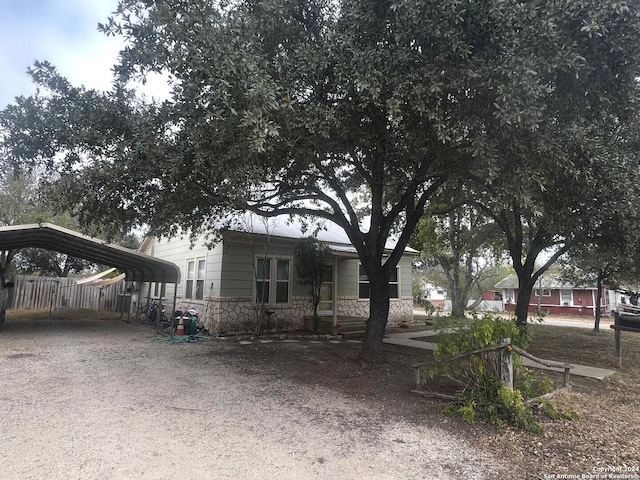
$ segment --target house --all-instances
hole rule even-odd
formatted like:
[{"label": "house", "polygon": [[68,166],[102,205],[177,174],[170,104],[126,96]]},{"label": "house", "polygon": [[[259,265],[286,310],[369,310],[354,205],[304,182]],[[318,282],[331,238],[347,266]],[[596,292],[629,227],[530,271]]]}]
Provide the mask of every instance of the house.
[{"label": "house", "polygon": [[437,308],[444,308],[445,305],[446,295],[444,288],[435,285],[431,283],[424,277],[420,279],[420,284],[423,295],[425,299],[430,301],[433,306]]},{"label": "house", "polygon": [[[174,285],[168,284],[164,293],[160,284],[145,284],[141,286],[140,297],[162,297],[167,304],[166,310],[171,311],[175,297],[175,309],[182,311],[192,308],[199,312],[200,321],[212,334],[223,335],[253,331],[258,319],[266,310],[269,328],[284,330],[308,329],[313,313],[309,296],[309,287],[298,282],[294,260],[294,246],[298,240],[313,233],[302,223],[279,217],[267,220],[256,217],[246,216],[229,227],[222,229],[211,249],[206,246],[206,239],[200,236],[192,246],[189,238],[153,239],[145,241],[144,247],[146,254],[177,264],[181,270],[181,281]],[[355,250],[342,229],[329,222],[319,228],[315,236],[329,247],[332,259],[326,264],[326,279],[323,284],[319,312],[322,322],[322,330],[336,333],[344,323],[357,318],[363,326],[369,314],[369,284]],[[390,304],[389,325],[412,320],[412,258],[417,251],[407,248],[390,281]],[[390,242],[386,247],[390,249],[394,246]]]},{"label": "house", "polygon": [[[595,306],[597,294],[597,287],[592,285],[582,286],[574,286],[562,281],[558,275],[546,274],[537,281],[529,302],[529,312],[534,313],[540,308],[546,309],[550,314],[595,316]],[[508,311],[514,311],[518,296],[518,280],[516,275],[512,274],[497,283],[494,287],[502,291],[503,310]],[[610,299],[607,289],[603,288],[601,313],[606,314],[610,312]]]}]

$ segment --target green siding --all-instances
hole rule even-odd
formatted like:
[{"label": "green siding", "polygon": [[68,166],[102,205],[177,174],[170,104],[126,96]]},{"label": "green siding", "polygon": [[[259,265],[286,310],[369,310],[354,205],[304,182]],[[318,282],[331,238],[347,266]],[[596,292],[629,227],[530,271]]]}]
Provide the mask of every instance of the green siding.
[{"label": "green siding", "polygon": [[[177,293],[179,297],[183,294],[186,277],[186,263],[188,259],[206,258],[205,288],[204,297],[211,295],[218,297],[254,297],[254,264],[256,256],[264,256],[266,251],[267,257],[292,259],[291,274],[292,278],[291,293],[293,297],[308,297],[308,286],[299,284],[292,251],[297,240],[271,237],[271,245],[267,246],[263,240],[250,244],[246,234],[226,232],[223,237],[223,241],[210,250],[201,243],[192,247],[188,238],[176,238],[168,240],[156,240],[152,246],[149,253],[153,256],[173,262],[181,268],[181,281],[177,288]],[[338,257],[337,277],[334,281],[334,287],[337,283],[337,296],[358,297],[358,276],[359,258]],[[400,270],[400,297],[410,297],[412,293],[412,274],[411,257],[407,256],[402,258],[399,264]],[[166,297],[173,297],[173,285],[167,285]]]},{"label": "green siding", "polygon": [[251,245],[225,241],[224,244],[224,253],[221,274],[221,297],[253,297],[254,270],[253,264],[254,254]]},{"label": "green siding", "polygon": [[[293,242],[272,237],[271,244],[267,248],[266,244],[257,242],[253,244],[249,243],[245,235],[230,235],[224,239],[224,252],[221,277],[222,285],[220,297],[253,297],[255,276],[254,267],[255,259],[259,257],[279,258],[293,260]],[[295,284],[295,267],[292,260],[292,276]],[[295,287],[292,295],[296,295]]]},{"label": "green siding", "polygon": [[[358,275],[360,262],[359,259],[342,259],[339,264],[338,270],[338,296],[358,296]],[[402,257],[398,265],[399,269],[400,297],[412,296],[412,266],[411,257]]]},{"label": "green siding", "polygon": [[338,297],[345,296],[357,297],[358,293],[358,271],[360,263],[359,259],[341,259],[339,262],[337,279],[338,283],[338,289],[337,293]]},{"label": "green siding", "polygon": [[403,257],[399,262],[400,272],[399,278],[400,286],[400,297],[412,297],[412,263],[411,258],[407,257]]}]

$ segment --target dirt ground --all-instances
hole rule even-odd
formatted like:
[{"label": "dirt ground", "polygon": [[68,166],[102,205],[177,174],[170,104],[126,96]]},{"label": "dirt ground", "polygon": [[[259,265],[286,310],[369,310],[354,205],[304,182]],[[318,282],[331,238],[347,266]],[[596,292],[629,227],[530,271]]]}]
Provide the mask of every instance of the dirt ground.
[{"label": "dirt ground", "polygon": [[5,479],[381,479],[469,479],[504,478],[507,462],[481,448],[448,418],[427,411],[420,400],[409,395],[411,373],[404,370],[400,379],[392,367],[366,371],[354,360],[358,344],[302,341],[243,344],[232,340],[176,344],[153,342],[154,333],[147,327],[112,320],[77,320],[69,321],[7,321],[0,331],[0,367],[2,412],[0,416],[0,478]]},{"label": "dirt ground", "polygon": [[[580,418],[574,421],[545,421],[545,433],[539,436],[479,423],[470,425],[442,413],[444,403],[411,395],[413,376],[411,365],[431,354],[425,351],[387,345],[387,364],[364,370],[356,360],[360,343],[268,338],[241,343],[233,338],[186,344],[154,343],[154,333],[146,327],[118,321],[79,320],[58,322],[8,321],[0,331],[0,347],[3,412],[0,416],[0,478],[93,479],[106,478],[179,479],[447,479],[640,478],[640,424],[638,420],[640,385],[634,369],[627,369],[606,381],[572,378],[573,390],[557,399],[558,404],[579,412]],[[637,361],[635,346],[624,344],[630,362]]]}]

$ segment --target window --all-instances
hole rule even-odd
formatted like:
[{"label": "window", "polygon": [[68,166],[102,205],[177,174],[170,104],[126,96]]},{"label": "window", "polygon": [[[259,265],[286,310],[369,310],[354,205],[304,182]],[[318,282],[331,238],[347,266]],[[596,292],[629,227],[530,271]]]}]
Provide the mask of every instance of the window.
[{"label": "window", "polygon": [[205,272],[205,259],[199,259],[197,262],[196,279],[196,283],[195,300],[203,300]]},{"label": "window", "polygon": [[366,299],[370,298],[370,288],[368,276],[363,269],[362,264],[359,267],[359,277],[358,294],[360,299]]},{"label": "window", "polygon": [[287,260],[276,260],[276,303],[288,303],[289,297],[289,290],[290,262]]},{"label": "window", "polygon": [[399,291],[398,272],[398,268],[395,268],[391,273],[389,280],[389,298],[399,298]]},{"label": "window", "polygon": [[510,304],[514,303],[514,300],[515,296],[514,289],[504,289],[504,291],[505,303]]},{"label": "window", "polygon": [[153,297],[155,298],[164,297],[165,295],[165,285],[157,282],[154,282],[153,293]]},{"label": "window", "polygon": [[[362,265],[359,265],[359,274],[358,295],[360,299],[366,299],[370,298],[370,285],[368,277]],[[399,267],[396,267],[389,277],[389,298],[399,298]]]},{"label": "window", "polygon": [[573,302],[572,301],[572,290],[568,290],[562,289],[561,291],[560,289],[561,304],[564,306],[571,306]]},{"label": "window", "polygon": [[256,303],[264,303],[268,305],[270,298],[271,259],[264,259],[261,258],[257,259],[256,280]]},{"label": "window", "polygon": [[291,275],[290,269],[291,261],[287,259],[258,258],[256,262],[256,303],[270,304],[274,298],[276,304],[284,304],[289,303]]},{"label": "window", "polygon": [[195,260],[191,260],[187,262],[186,286],[185,287],[185,298],[189,299],[193,299],[193,292],[195,272]]},{"label": "window", "polygon": [[204,295],[203,294],[205,277],[206,263],[204,258],[187,260],[187,268],[185,290],[184,298],[195,300],[203,300]]},{"label": "window", "polygon": [[551,296],[551,290],[549,289],[535,289],[534,291],[534,295],[539,297],[540,296]]}]

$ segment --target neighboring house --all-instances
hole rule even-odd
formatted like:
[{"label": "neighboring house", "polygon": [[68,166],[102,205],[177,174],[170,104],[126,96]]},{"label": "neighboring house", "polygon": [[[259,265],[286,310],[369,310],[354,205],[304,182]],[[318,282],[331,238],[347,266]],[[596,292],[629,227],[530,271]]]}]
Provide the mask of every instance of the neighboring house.
[{"label": "neighboring house", "polygon": [[[497,312],[503,310],[502,296],[500,291],[486,290],[481,292],[481,298],[479,301],[473,298],[469,299],[467,305],[467,309],[472,309],[478,312]],[[452,310],[452,300],[445,300],[445,310]]]},{"label": "neighboring house", "polygon": [[[142,284],[139,298],[153,297],[162,296],[167,305],[166,310],[170,313],[174,297],[177,310],[197,309],[201,323],[212,333],[222,335],[254,331],[257,317],[263,309],[275,312],[268,320],[279,329],[295,330],[304,327],[313,314],[310,304],[309,287],[298,282],[294,260],[294,246],[299,239],[312,234],[301,223],[281,218],[266,220],[256,217],[249,217],[233,227],[222,229],[218,241],[209,250],[204,237],[199,238],[192,247],[187,237],[167,240],[150,239],[143,242],[144,253],[175,263],[181,270],[181,281],[177,285],[167,284],[163,295],[158,284]],[[326,223],[315,236],[330,247],[331,258],[326,267],[326,280],[323,285],[319,313],[326,331],[338,331],[342,320],[358,318],[364,323],[369,314],[369,285],[354,248],[343,231],[331,223]],[[411,320],[413,307],[411,259],[417,251],[407,248],[390,282],[390,325]]]},{"label": "neighboring house", "polygon": [[483,301],[502,301],[502,292],[498,290],[483,290],[481,293]]},{"label": "neighboring house", "polygon": [[[537,281],[529,302],[529,312],[534,313],[540,308],[548,310],[550,314],[595,316],[595,306],[597,294],[597,286],[574,286],[563,282],[558,275],[546,274]],[[508,311],[514,311],[518,296],[518,280],[516,275],[512,274],[496,284],[494,288],[502,290],[503,310]],[[602,314],[610,313],[610,300],[607,289],[603,288],[601,311]]]},{"label": "neighboring house", "polygon": [[420,284],[424,298],[430,301],[433,306],[437,308],[444,308],[445,304],[446,294],[444,288],[435,285],[431,283],[425,278],[423,277]]}]

